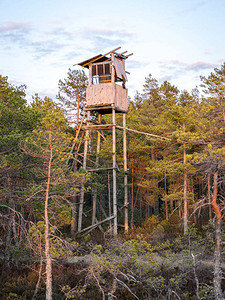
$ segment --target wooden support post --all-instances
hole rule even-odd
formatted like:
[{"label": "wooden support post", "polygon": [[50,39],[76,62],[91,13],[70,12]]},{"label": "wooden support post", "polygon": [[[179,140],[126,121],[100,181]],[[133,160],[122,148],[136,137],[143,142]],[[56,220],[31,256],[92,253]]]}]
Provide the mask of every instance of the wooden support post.
[{"label": "wooden support post", "polygon": [[127,167],[127,147],[126,130],[126,115],[127,114],[123,113],[123,149],[124,167],[124,173],[125,171],[124,180],[124,216],[124,220],[125,232],[129,231],[128,230],[128,184]]},{"label": "wooden support post", "polygon": [[[96,220],[96,212],[97,196],[97,187],[94,187],[93,203],[92,218],[92,225],[95,224]],[[96,164],[98,168],[99,160],[99,156],[100,148],[101,136],[99,131],[97,134],[97,147]],[[101,123],[102,116],[100,113],[98,116],[98,122]]]},{"label": "wooden support post", "polygon": [[111,74],[111,83],[115,83],[115,75],[114,60],[114,54],[112,51],[111,56],[112,65]]},{"label": "wooden support post", "polygon": [[[78,224],[78,232],[80,232],[82,228],[82,217],[83,213],[84,197],[84,186],[82,186],[81,194],[80,199],[79,209]],[[88,145],[89,132],[90,131],[86,130],[85,137],[84,150],[83,165],[83,169],[86,170],[87,157]],[[87,119],[87,123],[89,123],[90,117],[90,111],[88,111]]]},{"label": "wooden support post", "polygon": [[89,67],[89,81],[88,85],[91,86],[92,84],[92,64],[90,64]]},{"label": "wooden support post", "polygon": [[115,237],[117,234],[117,197],[116,178],[116,127],[115,112],[115,108],[113,108],[112,111],[112,122],[114,126],[112,128],[112,135],[113,143],[112,148],[113,156],[112,154],[113,162],[113,208],[114,224],[113,233]]}]

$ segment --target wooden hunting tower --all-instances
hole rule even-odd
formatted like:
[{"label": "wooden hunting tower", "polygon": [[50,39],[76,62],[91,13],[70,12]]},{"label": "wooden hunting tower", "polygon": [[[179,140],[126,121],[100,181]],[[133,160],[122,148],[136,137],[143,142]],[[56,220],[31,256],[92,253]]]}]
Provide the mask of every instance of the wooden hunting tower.
[{"label": "wooden hunting tower", "polygon": [[[112,171],[113,185],[112,206],[113,212],[109,212],[109,217],[104,220],[106,222],[113,219],[113,234],[117,235],[117,210],[118,212],[117,198],[116,175],[118,168],[116,160],[116,129],[123,129],[123,145],[124,167],[125,174],[124,179],[124,223],[125,231],[128,231],[128,195],[127,172],[127,155],[126,132],[126,114],[128,107],[127,91],[126,86],[127,77],[125,69],[125,61],[132,53],[128,55],[124,55],[127,51],[120,53],[114,52],[121,48],[119,47],[103,55],[100,54],[78,64],[79,65],[89,69],[89,83],[86,92],[86,102],[85,113],[87,113],[86,126],[84,127],[85,133],[85,139],[83,161],[83,168],[88,171],[87,162],[87,157],[89,134],[89,130],[97,130],[98,134],[97,141],[97,151],[96,164],[99,170],[104,169],[100,166],[98,155],[100,151],[101,134],[99,130],[108,129],[112,129],[112,167],[107,168]],[[92,226],[83,230],[93,228],[97,226],[96,211],[97,188],[93,192]],[[81,196],[79,208],[78,232],[82,232],[82,216],[84,200],[84,188],[81,193]],[[101,116],[104,114],[112,114],[112,124],[101,124]],[[116,125],[116,113],[123,113],[123,127]],[[90,116],[91,111],[98,111],[98,123],[92,123]]]},{"label": "wooden hunting tower", "polygon": [[[125,60],[130,55],[125,55],[126,52],[119,54],[115,52],[117,50],[121,48],[119,47],[103,55],[98,55],[80,63],[78,65],[89,69],[89,83],[86,92],[87,110],[95,110],[100,111],[101,109],[101,114],[107,113],[111,113],[112,108],[115,108],[116,112],[127,112],[128,108],[127,92],[126,85],[127,77],[125,69]],[[110,57],[106,56],[110,54]]]}]

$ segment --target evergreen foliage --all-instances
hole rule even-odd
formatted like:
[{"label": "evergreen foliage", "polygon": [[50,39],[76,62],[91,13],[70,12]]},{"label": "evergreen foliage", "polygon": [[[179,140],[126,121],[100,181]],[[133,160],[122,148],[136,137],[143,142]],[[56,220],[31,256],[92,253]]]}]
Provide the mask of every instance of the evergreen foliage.
[{"label": "evergreen foliage", "polygon": [[[122,225],[117,238],[111,236],[111,220],[80,236],[76,231],[80,192],[85,190],[85,200],[83,214],[83,226],[92,227],[92,196],[97,190],[96,219],[100,222],[112,214],[112,173],[110,169],[112,152],[112,136],[110,131],[101,132],[102,141],[100,152],[96,153],[96,131],[87,136],[89,151],[86,171],[82,167],[84,135],[79,127],[84,110],[87,78],[84,72],[69,69],[66,79],[59,81],[58,103],[46,97],[42,99],[35,95],[32,103],[28,105],[24,86],[16,87],[10,84],[7,77],[0,76],[0,213],[1,285],[0,298],[5,299],[117,299],[223,299],[225,286],[223,276],[224,238],[225,162],[225,64],[211,72],[208,77],[201,76],[203,91],[201,96],[197,87],[190,92],[180,90],[167,81],[160,83],[150,74],[145,80],[142,92],[138,92],[130,102],[126,126],[134,131],[127,131],[128,155],[129,231],[125,235]],[[117,152],[118,176],[117,180],[118,222],[123,225],[124,185],[123,154],[122,150],[123,132],[117,131]],[[110,124],[109,116],[105,115],[101,123]],[[122,123],[122,115],[116,114],[117,123]],[[134,130],[160,136],[156,137],[138,133]],[[48,291],[45,297],[45,283]]]}]

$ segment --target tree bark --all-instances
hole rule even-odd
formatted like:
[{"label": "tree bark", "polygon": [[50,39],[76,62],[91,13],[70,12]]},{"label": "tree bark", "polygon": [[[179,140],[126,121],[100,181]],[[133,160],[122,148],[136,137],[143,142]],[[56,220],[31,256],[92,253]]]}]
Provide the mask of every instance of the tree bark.
[{"label": "tree bark", "polygon": [[[169,200],[165,199],[165,208],[166,220],[170,219],[169,218],[168,207],[168,201]],[[165,198],[167,195],[167,188],[166,175],[166,171],[164,174],[164,186]],[[171,209],[172,211],[172,208]]]},{"label": "tree bark", "polygon": [[117,192],[116,175],[117,177],[116,170],[116,123],[115,112],[115,108],[113,108],[112,111],[112,124],[113,122],[112,133],[113,143],[112,148],[113,156],[112,154],[113,164],[113,210],[114,220],[113,233],[115,237],[117,234],[118,225],[117,220]]},{"label": "tree bark", "polygon": [[132,175],[131,190],[131,227],[133,230],[134,224],[134,173],[133,162],[132,164]]},{"label": "tree bark", "polygon": [[[96,220],[96,216],[97,200],[97,191],[98,193],[97,187],[94,187],[93,190],[93,203],[92,207],[93,205],[92,212],[92,225],[95,224]],[[99,131],[97,134],[97,146],[96,161],[96,165],[98,168],[99,162],[99,155],[100,149],[101,137]],[[98,116],[98,122],[101,123],[102,116],[100,113]]]},{"label": "tree bark", "polygon": [[210,178],[210,174],[208,174],[208,180],[207,184],[208,192],[209,209],[209,218],[212,219],[212,211],[211,196],[211,191]]},{"label": "tree bark", "polygon": [[[111,193],[110,180],[110,176],[109,169],[107,173],[108,177],[107,175],[108,181],[108,204],[109,212],[109,216],[110,218],[112,214],[111,205]],[[110,229],[110,233],[112,228],[112,223],[110,220],[110,226],[109,224]]]},{"label": "tree bark", "polygon": [[186,148],[184,143],[183,154],[184,171],[184,185],[183,189],[184,205],[183,219],[184,227],[184,234],[187,231],[188,227],[188,208],[187,191],[187,183],[188,177],[186,167],[187,160],[186,159]]},{"label": "tree bark", "polygon": [[45,208],[45,213],[44,211],[45,219],[45,248],[46,268],[46,300],[52,300],[52,265],[50,249],[49,227],[48,211],[49,193],[50,189],[51,173],[51,168],[53,155],[52,151],[51,138],[51,133],[49,133],[50,149],[50,154],[48,166],[48,178],[46,186]]},{"label": "tree bark", "polygon": [[72,221],[71,222],[71,237],[74,238],[76,234],[77,226],[77,195],[75,195],[75,196],[72,203],[71,212]]},{"label": "tree bark", "polygon": [[[82,186],[81,194],[80,199],[79,209],[78,222],[78,232],[80,232],[82,228],[82,219],[83,215],[84,197],[84,186]],[[86,130],[85,138],[84,149],[83,165],[83,169],[86,170],[87,157],[88,145],[89,132],[90,131]],[[90,115],[90,111],[88,111],[87,121],[87,125],[89,125]]]},{"label": "tree bark", "polygon": [[213,185],[212,206],[213,209],[215,213],[216,219],[215,240],[214,262],[214,287],[215,299],[224,299],[221,286],[222,277],[221,262],[221,248],[222,244],[221,229],[222,218],[220,206],[217,204],[218,186],[218,170],[216,170],[215,174],[214,172]]},{"label": "tree bark", "polygon": [[35,290],[33,295],[32,300],[36,300],[35,299],[37,295],[40,284],[42,272],[42,256],[40,253],[41,258],[40,256],[40,266],[38,274],[38,280],[36,284]]}]

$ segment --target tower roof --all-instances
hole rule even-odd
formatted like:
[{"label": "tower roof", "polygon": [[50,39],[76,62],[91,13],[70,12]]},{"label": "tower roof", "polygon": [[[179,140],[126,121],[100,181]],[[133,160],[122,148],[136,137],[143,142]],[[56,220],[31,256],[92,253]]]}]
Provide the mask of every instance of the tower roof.
[{"label": "tower roof", "polygon": [[90,63],[94,63],[95,61],[95,63],[107,61],[109,58],[104,55],[100,54],[98,55],[93,57],[89,59],[79,63],[77,64],[79,65],[83,67],[89,68],[88,67]]},{"label": "tower roof", "polygon": [[90,63],[97,63],[104,62],[111,59],[110,58],[106,56],[113,53],[114,53],[115,57],[119,58],[120,59],[125,59],[129,57],[129,56],[133,54],[134,53],[132,53],[128,55],[124,55],[127,51],[124,52],[120,54],[114,52],[122,47],[117,47],[117,48],[112,50],[105,54],[104,55],[100,54],[82,62],[78,63],[77,65],[88,68]]}]

